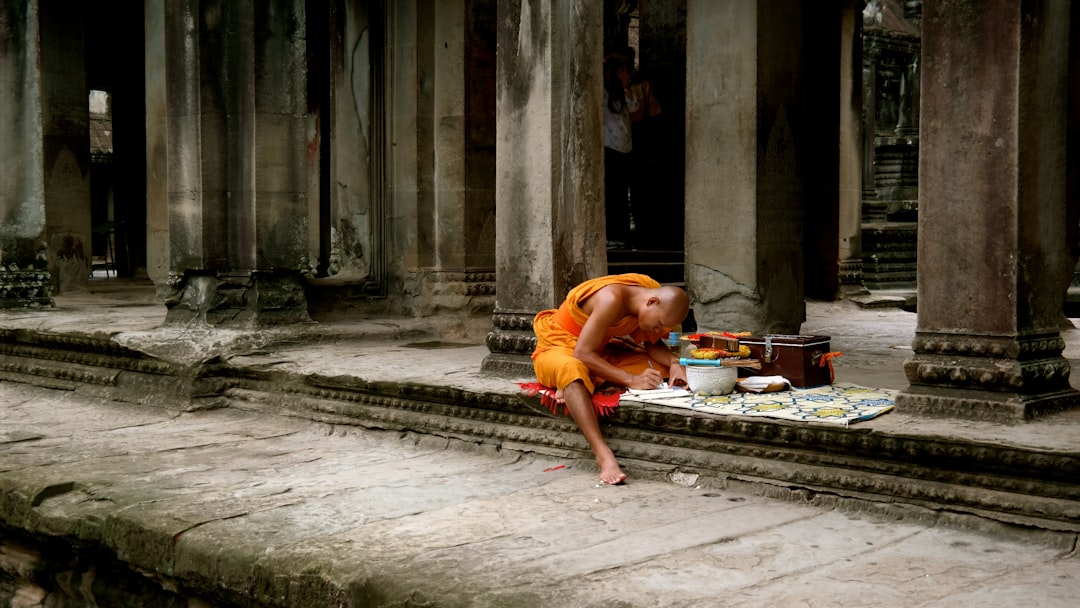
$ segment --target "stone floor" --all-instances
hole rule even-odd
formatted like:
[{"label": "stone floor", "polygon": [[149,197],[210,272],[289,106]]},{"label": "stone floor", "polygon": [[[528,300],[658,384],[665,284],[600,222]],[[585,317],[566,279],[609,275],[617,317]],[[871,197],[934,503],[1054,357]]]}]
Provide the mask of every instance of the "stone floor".
[{"label": "stone floor", "polygon": [[[1075,535],[1015,536],[1013,530],[973,531],[937,525],[890,510],[838,508],[756,493],[752,488],[636,479],[622,487],[604,486],[580,462],[425,435],[355,430],[229,408],[192,412],[134,406],[20,383],[0,381],[0,601],[13,606],[371,607],[536,607],[655,608],[795,606],[1015,607],[1072,608],[1080,591]],[[103,548],[132,570],[127,574],[102,556]]]},{"label": "stone floor", "polygon": [[[855,508],[841,499],[799,503],[799,493],[675,476],[664,480],[637,475],[623,488],[597,485],[594,470],[584,460],[409,432],[374,432],[233,408],[191,412],[130,406],[72,391],[56,391],[14,382],[0,382],[0,503],[5,521],[29,532],[21,547],[0,531],[0,567],[34,573],[33,544],[48,535],[73,536],[108,549],[163,588],[222,606],[764,606],[894,606],[901,597],[910,606],[1072,606],[1080,590],[1075,533],[1021,534],[1008,526],[971,531],[905,516],[904,509]],[[131,348],[193,362],[215,353],[250,371],[352,377],[513,395],[517,379],[481,375],[486,324],[437,324],[425,319],[355,319],[256,332],[159,327],[166,314],[149,285],[93,280],[91,292],[56,297],[57,309],[0,312],[0,329],[109,337]],[[831,335],[837,380],[881,388],[905,388],[902,366],[914,335],[916,315],[896,308],[862,308],[851,303],[809,302],[802,334]],[[1019,425],[916,419],[894,412],[856,425],[870,433],[976,441],[1073,454],[1080,445],[1080,414],[1073,412]],[[23,600],[52,593],[28,575],[15,581]],[[1080,330],[1063,329],[1069,362],[1080,361]]]},{"label": "stone floor", "polygon": [[[0,328],[30,329],[61,334],[106,335],[129,347],[177,360],[196,360],[222,352],[234,363],[281,371],[362,377],[366,379],[421,383],[500,393],[516,392],[516,382],[532,378],[499,378],[480,373],[481,363],[488,352],[484,341],[491,324],[485,318],[462,324],[451,319],[373,318],[314,322],[309,326],[257,331],[209,330],[202,328],[159,328],[166,314],[149,284],[115,279],[91,281],[91,292],[55,297],[57,308],[48,310],[6,311],[0,315]],[[849,302],[809,302],[801,334],[831,336],[831,349],[844,353],[834,360],[835,380],[877,388],[904,389],[908,384],[903,372],[903,361],[910,356],[917,315],[898,308],[864,308]],[[1072,451],[1080,447],[1080,409],[1020,425],[913,418],[894,412],[859,424],[860,428],[923,435],[981,439],[1015,445]],[[1061,331],[1066,343],[1065,356],[1075,368],[1080,362],[1080,319]],[[1072,376],[1073,387],[1080,388],[1080,373]]]}]

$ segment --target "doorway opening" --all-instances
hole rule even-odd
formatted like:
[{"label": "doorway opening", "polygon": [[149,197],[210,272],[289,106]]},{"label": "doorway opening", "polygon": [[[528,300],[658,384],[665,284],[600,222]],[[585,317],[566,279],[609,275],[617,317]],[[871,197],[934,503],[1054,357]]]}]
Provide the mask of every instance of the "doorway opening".
[{"label": "doorway opening", "polygon": [[[604,55],[606,68],[623,65],[627,68],[625,91],[631,126],[632,149],[623,156],[609,152],[605,142],[605,188],[617,188],[608,194],[608,243],[607,260],[609,273],[640,272],[666,284],[684,285],[684,227],[686,12],[686,0],[604,0]],[[623,178],[610,174],[612,170],[626,173]]]},{"label": "doorway opening", "polygon": [[91,260],[90,279],[124,279],[150,285],[147,273],[147,149],[144,19],[142,2],[126,14],[138,27],[125,29],[122,36],[116,35],[114,14],[98,5],[87,11],[85,58],[91,150],[91,167],[90,172]]}]

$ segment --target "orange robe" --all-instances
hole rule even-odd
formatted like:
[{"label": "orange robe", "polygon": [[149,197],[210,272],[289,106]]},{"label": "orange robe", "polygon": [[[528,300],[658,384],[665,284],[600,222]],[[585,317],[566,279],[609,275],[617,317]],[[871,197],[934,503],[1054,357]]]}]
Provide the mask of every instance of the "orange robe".
[{"label": "orange robe", "polygon": [[[602,380],[591,374],[587,366],[573,355],[579,335],[589,316],[580,307],[580,303],[603,287],[615,284],[634,285],[656,289],[661,285],[650,277],[640,274],[620,274],[600,277],[586,281],[571,290],[560,308],[542,311],[534,317],[533,328],[538,340],[532,356],[535,371],[539,384],[561,390],[575,380],[582,380],[591,393]],[[638,375],[648,368],[650,358],[642,346],[645,335],[639,329],[637,316],[625,316],[606,331],[607,344],[601,353],[605,360],[622,369]],[[631,343],[620,337],[629,336]]]}]

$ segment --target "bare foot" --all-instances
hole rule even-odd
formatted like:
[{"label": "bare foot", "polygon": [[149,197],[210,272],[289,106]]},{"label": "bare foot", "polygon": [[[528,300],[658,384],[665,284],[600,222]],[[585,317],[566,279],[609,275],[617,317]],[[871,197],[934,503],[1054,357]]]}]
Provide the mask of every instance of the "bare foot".
[{"label": "bare foot", "polygon": [[624,483],[628,476],[623,472],[614,457],[605,463],[600,462],[600,480],[604,483],[611,485],[619,485]]},{"label": "bare foot", "polygon": [[627,477],[620,468],[612,451],[603,438],[590,392],[581,380],[575,380],[562,390],[562,394],[556,394],[555,398],[565,400],[566,406],[570,414],[582,431],[587,442],[597,461],[600,471],[600,479],[604,484],[617,485],[623,483]]}]

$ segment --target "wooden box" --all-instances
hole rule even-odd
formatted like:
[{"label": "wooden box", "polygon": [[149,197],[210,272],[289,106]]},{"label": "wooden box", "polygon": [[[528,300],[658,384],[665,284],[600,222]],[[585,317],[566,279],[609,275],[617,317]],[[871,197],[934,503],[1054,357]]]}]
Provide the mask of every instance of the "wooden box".
[{"label": "wooden box", "polygon": [[786,377],[797,389],[831,384],[831,366],[826,357],[823,365],[823,356],[830,352],[830,336],[775,335],[741,337],[740,342],[750,348],[750,358],[759,360],[762,368],[755,373],[763,376],[776,375]]}]

